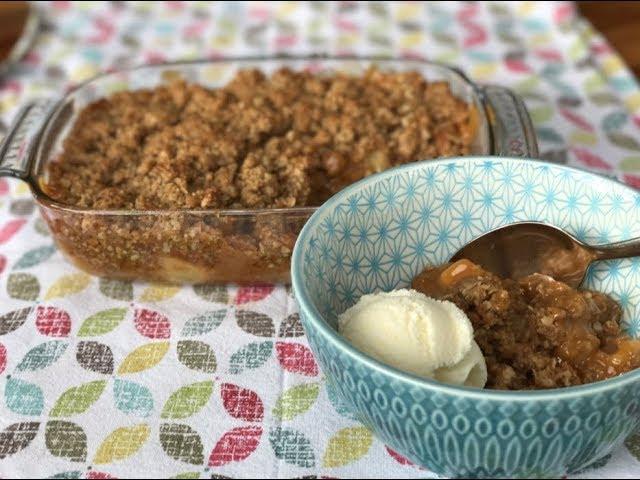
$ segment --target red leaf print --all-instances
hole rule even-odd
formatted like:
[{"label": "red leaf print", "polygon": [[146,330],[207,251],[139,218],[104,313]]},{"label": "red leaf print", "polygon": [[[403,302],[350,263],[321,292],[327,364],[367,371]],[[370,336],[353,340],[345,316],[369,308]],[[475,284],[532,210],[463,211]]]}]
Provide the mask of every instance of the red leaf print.
[{"label": "red leaf print", "polygon": [[264,414],[264,409],[263,402],[255,392],[251,390],[242,388],[229,383],[224,383],[221,388],[221,394],[224,407],[230,415],[236,418],[251,422],[258,422],[262,421]]},{"label": "red leaf print", "polygon": [[69,314],[65,311],[54,307],[50,307],[37,306],[36,327],[41,334],[53,337],[66,337],[69,333],[71,329],[71,320]]},{"label": "red leaf print", "polygon": [[612,51],[611,47],[607,44],[603,42],[604,43],[598,43],[594,44],[589,47],[591,52],[596,55],[601,55],[611,53]]},{"label": "red leaf print", "polygon": [[638,115],[636,115],[632,117],[634,123],[639,129],[640,127],[640,116]]},{"label": "red leaf print", "polygon": [[146,63],[153,64],[158,64],[166,62],[166,56],[159,52],[149,51],[145,53],[145,57]]},{"label": "red leaf print", "polygon": [[53,3],[53,7],[56,9],[61,10],[65,10],[71,7],[71,2],[69,1],[54,1]]},{"label": "red leaf print", "polygon": [[334,19],[334,23],[337,29],[340,30],[351,32],[357,32],[358,28],[357,24],[343,18],[338,18]]},{"label": "red leaf print", "polygon": [[185,1],[167,1],[165,2],[167,9],[177,11],[183,10],[185,5]]},{"label": "red leaf print", "polygon": [[37,52],[33,51],[27,53],[24,59],[25,62],[31,65],[38,65],[40,62],[40,56]]},{"label": "red leaf print", "polygon": [[1,178],[0,179],[0,195],[4,195],[9,192],[9,185],[7,181],[5,179]]},{"label": "red leaf print", "polygon": [[7,351],[5,346],[1,344],[0,345],[0,374],[3,372],[6,366],[7,360]]},{"label": "red leaf print", "polygon": [[115,30],[115,26],[112,22],[101,17],[96,17],[93,22],[95,27],[99,32],[88,38],[87,41],[94,44],[101,44],[107,42],[114,34]]},{"label": "red leaf print", "polygon": [[311,351],[306,346],[296,343],[291,343],[277,342],[276,345],[278,359],[282,367],[286,370],[293,373],[298,373],[309,376],[314,376],[318,374],[318,368]]},{"label": "red leaf print", "polygon": [[4,270],[5,269],[7,262],[7,258],[2,255],[0,255],[0,275]]},{"label": "red leaf print", "polygon": [[246,303],[260,300],[268,296],[274,289],[274,285],[258,283],[239,288],[235,301],[236,304],[242,304]]},{"label": "red leaf print", "polygon": [[580,163],[589,167],[599,168],[607,170],[611,170],[612,167],[602,159],[602,158],[586,149],[580,148],[572,148],[571,150],[574,154]]},{"label": "red leaf print", "polygon": [[20,93],[22,89],[22,85],[18,82],[14,80],[8,80],[0,87],[0,91],[5,92],[7,92],[13,94],[18,94]]},{"label": "red leaf print", "polygon": [[261,20],[265,20],[269,18],[270,14],[270,10],[267,8],[259,6],[253,6],[248,12],[250,17]]},{"label": "red leaf print", "polygon": [[417,60],[422,61],[426,60],[426,57],[418,52],[412,50],[408,50],[405,49],[401,50],[399,56],[402,58],[412,60]]},{"label": "red leaf print", "polygon": [[278,48],[293,47],[297,42],[299,38],[295,35],[280,35],[275,38],[275,47]]},{"label": "red leaf print", "polygon": [[385,446],[386,449],[390,456],[400,464],[403,465],[414,465],[411,461],[406,458],[393,450],[387,446]]},{"label": "red leaf print", "polygon": [[113,479],[117,478],[108,473],[95,471],[88,471],[85,475],[86,480],[87,479],[95,480],[108,479]]},{"label": "red leaf print", "polygon": [[201,35],[207,27],[208,23],[207,21],[199,21],[186,26],[184,30],[183,34],[185,38],[195,38]]},{"label": "red leaf print", "polygon": [[479,10],[479,5],[475,3],[465,3],[462,7],[458,12],[456,16],[459,21],[463,22],[471,18],[477,14]]},{"label": "red leaf print", "polygon": [[320,72],[323,68],[322,64],[319,62],[311,62],[304,67],[304,71],[313,74]]},{"label": "red leaf print", "polygon": [[534,52],[536,56],[545,60],[558,62],[563,60],[562,54],[558,51],[553,49],[539,49]]},{"label": "red leaf print", "polygon": [[574,14],[574,6],[570,2],[566,2],[566,3],[559,5],[556,9],[553,17],[556,24],[562,23]]},{"label": "red leaf print", "polygon": [[487,41],[487,33],[485,29],[481,26],[470,22],[466,22],[464,24],[465,30],[470,34],[464,39],[463,44],[465,48],[467,48],[483,44]]},{"label": "red leaf print", "polygon": [[171,336],[169,319],[164,314],[146,309],[135,309],[135,326],[138,332],[144,336],[153,339],[167,339]]},{"label": "red leaf print", "polygon": [[566,109],[559,109],[560,113],[569,121],[576,126],[580,128],[589,132],[594,132],[595,130],[593,126],[585,119],[577,114]]},{"label": "red leaf print", "polygon": [[630,186],[637,189],[640,189],[640,176],[627,174],[623,176],[623,181]]},{"label": "red leaf print", "polygon": [[522,61],[515,59],[506,59],[505,64],[508,70],[515,72],[522,73],[530,72],[531,68]]},{"label": "red leaf print", "polygon": [[221,466],[234,461],[241,461],[246,458],[258,447],[262,433],[262,427],[239,427],[226,432],[217,443],[210,454],[208,466]]},{"label": "red leaf print", "polygon": [[7,222],[4,226],[0,228],[0,244],[6,243],[8,241],[19,231],[26,222],[26,219],[15,219]]}]

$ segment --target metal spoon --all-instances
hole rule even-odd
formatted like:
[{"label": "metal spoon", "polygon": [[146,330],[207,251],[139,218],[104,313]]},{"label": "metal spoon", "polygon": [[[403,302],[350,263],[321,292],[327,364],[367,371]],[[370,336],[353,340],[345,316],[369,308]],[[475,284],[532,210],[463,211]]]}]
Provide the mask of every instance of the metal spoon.
[{"label": "metal spoon", "polygon": [[575,288],[581,284],[589,266],[593,261],[640,256],[640,238],[604,245],[590,246],[578,240],[558,227],[538,222],[520,222],[493,230],[472,241],[452,255],[451,261],[467,259],[504,278],[512,278],[517,279],[533,273],[544,273]]}]

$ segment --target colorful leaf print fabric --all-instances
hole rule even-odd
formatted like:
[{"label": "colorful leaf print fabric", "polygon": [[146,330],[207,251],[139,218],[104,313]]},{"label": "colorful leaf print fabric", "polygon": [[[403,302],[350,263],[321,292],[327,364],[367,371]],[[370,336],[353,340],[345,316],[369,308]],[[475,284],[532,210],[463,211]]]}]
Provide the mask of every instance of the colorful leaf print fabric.
[{"label": "colorful leaf print fabric", "polygon": [[[346,409],[318,367],[305,339],[291,291],[282,285],[221,286],[197,285],[182,288],[92,277],[73,268],[56,249],[24,183],[0,178],[0,477],[5,478],[160,478],[295,477],[301,478],[434,477],[382,443]],[[524,99],[534,122],[542,158],[611,174],[640,189],[640,89],[621,59],[569,2],[178,2],[54,2],[38,3],[45,23],[27,57],[0,80],[0,132],[4,131],[21,105],[34,97],[52,97],[102,71],[149,63],[226,56],[321,53],[426,58],[456,65],[478,82],[508,85]],[[633,435],[618,450],[578,476],[607,478],[640,476],[640,435]]]}]

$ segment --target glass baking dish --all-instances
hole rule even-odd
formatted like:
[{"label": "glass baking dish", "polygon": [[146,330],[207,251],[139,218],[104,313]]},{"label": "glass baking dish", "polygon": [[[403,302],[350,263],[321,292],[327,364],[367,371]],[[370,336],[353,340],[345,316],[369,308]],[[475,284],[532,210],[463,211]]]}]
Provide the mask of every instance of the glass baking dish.
[{"label": "glass baking dish", "polygon": [[48,162],[55,161],[64,139],[80,110],[90,103],[118,91],[151,88],[179,76],[208,87],[219,87],[227,83],[239,68],[258,68],[267,74],[279,68],[306,69],[325,75],[337,71],[357,74],[373,64],[384,70],[405,71],[414,69],[431,81],[442,80],[449,82],[452,93],[469,104],[476,122],[471,154],[532,157],[537,156],[537,146],[531,122],[523,103],[509,90],[502,87],[476,85],[455,69],[444,65],[415,60],[313,57],[297,58],[284,57],[268,59],[229,59],[210,61],[175,63],[141,67],[102,75],[83,84],[56,102],[41,100],[28,104],[20,111],[0,148],[0,175],[14,176],[27,182],[60,250],[79,268],[98,276],[127,279],[140,279],[173,283],[272,282],[288,282],[290,257],[298,232],[317,207],[245,210],[91,210],[61,203],[49,197],[42,187],[46,180]]}]

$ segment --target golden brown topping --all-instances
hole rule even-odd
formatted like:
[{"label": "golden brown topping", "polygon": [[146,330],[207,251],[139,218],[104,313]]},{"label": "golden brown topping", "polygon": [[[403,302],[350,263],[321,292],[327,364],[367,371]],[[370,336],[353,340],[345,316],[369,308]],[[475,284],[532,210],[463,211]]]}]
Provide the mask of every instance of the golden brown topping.
[{"label": "golden brown topping", "polygon": [[471,107],[452,95],[445,82],[429,83],[416,72],[387,72],[371,69],[360,76],[343,75],[319,76],[282,68],[269,77],[256,70],[240,70],[227,86],[219,89],[209,89],[175,79],[170,84],[149,90],[120,92],[91,104],[83,110],[66,141],[60,158],[51,164],[46,192],[58,200],[83,207],[114,209],[232,208],[262,208],[318,205],[343,187],[365,176],[403,163],[443,156],[468,154],[474,131]]}]

